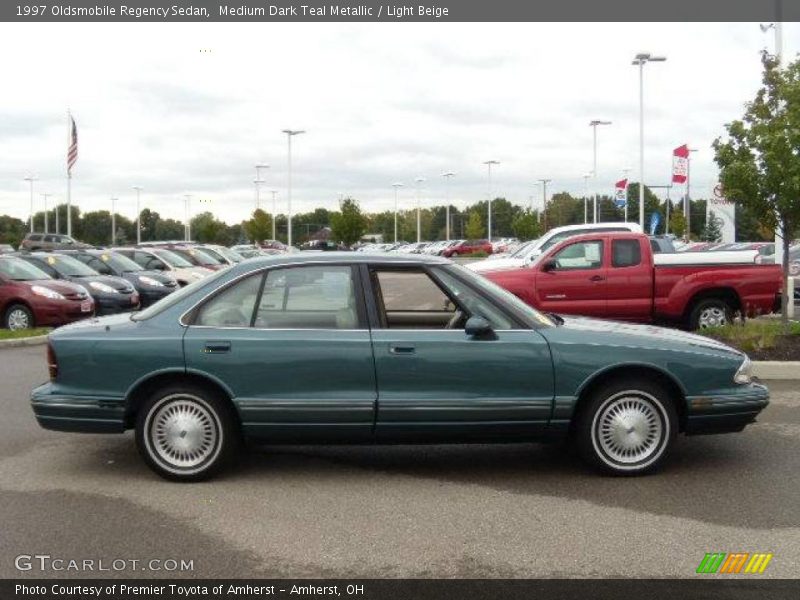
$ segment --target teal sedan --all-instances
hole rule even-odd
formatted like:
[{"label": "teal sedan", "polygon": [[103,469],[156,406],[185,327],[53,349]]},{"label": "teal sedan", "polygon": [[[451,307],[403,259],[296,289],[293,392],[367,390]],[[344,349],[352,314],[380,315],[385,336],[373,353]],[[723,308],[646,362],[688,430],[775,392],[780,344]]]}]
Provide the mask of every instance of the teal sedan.
[{"label": "teal sedan", "polygon": [[615,475],[648,473],[663,464],[676,435],[741,431],[768,403],[768,389],[752,381],[750,361],[744,354],[707,338],[662,328],[542,314],[478,275],[439,257],[329,253],[253,258],[183,288],[141,312],[88,320],[50,333],[47,357],[51,380],[32,391],[32,408],[41,427],[60,431],[110,433],[133,429],[142,458],[158,474],[180,482],[208,478],[232,460],[245,439],[269,443],[441,443],[569,440],[590,464]]}]

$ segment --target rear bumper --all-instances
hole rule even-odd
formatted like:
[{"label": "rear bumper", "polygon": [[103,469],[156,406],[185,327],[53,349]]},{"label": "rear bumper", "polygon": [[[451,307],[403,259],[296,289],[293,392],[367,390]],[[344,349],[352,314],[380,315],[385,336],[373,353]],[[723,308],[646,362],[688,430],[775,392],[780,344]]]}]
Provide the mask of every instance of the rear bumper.
[{"label": "rear bumper", "polygon": [[725,433],[741,431],[746,425],[755,422],[757,415],[769,404],[769,391],[765,386],[758,384],[751,384],[728,390],[718,395],[695,396],[687,398],[689,405],[689,411],[685,431],[688,435]]},{"label": "rear bumper", "polygon": [[124,399],[92,396],[71,396],[54,393],[52,383],[46,383],[34,389],[31,395],[31,403],[34,414],[40,426],[46,429],[59,431],[93,433],[122,433],[125,429],[125,408]]}]

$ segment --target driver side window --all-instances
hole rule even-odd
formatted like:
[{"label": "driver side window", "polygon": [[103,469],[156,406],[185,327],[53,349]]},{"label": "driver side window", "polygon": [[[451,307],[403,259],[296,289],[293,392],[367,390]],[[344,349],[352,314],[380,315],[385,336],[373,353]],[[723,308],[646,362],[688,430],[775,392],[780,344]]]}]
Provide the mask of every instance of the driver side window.
[{"label": "driver side window", "polygon": [[565,247],[554,255],[555,269],[560,271],[569,270],[583,270],[598,269],[602,267],[603,247],[603,242],[599,240],[594,240],[590,241],[578,242]]},{"label": "driver side window", "polygon": [[214,327],[250,327],[253,320],[256,301],[264,274],[258,274],[247,278],[228,287],[205,303],[198,311],[194,321],[194,325]]}]

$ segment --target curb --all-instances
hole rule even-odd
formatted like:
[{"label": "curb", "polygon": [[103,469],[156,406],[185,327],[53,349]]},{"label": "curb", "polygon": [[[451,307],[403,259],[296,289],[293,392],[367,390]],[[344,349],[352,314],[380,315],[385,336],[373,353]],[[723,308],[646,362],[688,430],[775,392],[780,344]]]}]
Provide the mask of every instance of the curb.
[{"label": "curb", "polygon": [[45,344],[49,338],[46,334],[41,336],[37,336],[26,338],[4,340],[0,340],[0,349],[5,348],[9,348],[33,346]]},{"label": "curb", "polygon": [[753,361],[753,372],[756,377],[763,380],[795,380],[800,379],[800,361]]}]

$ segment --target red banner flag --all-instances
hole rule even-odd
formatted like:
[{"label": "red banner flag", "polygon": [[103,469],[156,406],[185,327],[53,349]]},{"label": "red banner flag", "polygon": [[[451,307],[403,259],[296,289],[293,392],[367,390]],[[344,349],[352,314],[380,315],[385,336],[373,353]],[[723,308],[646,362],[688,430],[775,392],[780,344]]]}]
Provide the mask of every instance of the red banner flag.
[{"label": "red banner flag", "polygon": [[673,150],[673,161],[672,182],[676,184],[686,184],[688,173],[688,165],[689,149],[687,143]]},{"label": "red banner flag", "polygon": [[627,201],[627,193],[628,179],[626,178],[615,183],[615,203],[619,209],[624,207]]}]

